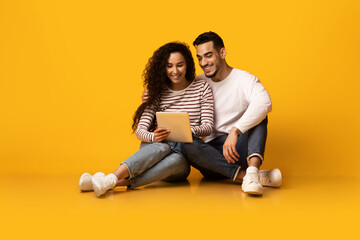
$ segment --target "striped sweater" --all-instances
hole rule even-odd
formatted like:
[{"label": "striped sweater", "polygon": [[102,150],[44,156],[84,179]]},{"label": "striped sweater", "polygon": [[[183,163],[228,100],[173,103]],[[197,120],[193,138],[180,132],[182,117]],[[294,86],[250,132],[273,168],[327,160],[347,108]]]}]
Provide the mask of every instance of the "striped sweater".
[{"label": "striped sweater", "polygon": [[149,132],[149,129],[157,111],[164,112],[185,112],[189,113],[191,129],[192,133],[198,136],[207,136],[211,134],[213,130],[213,96],[209,85],[206,81],[200,80],[198,81],[194,81],[185,89],[178,91],[174,91],[170,89],[165,90],[161,97],[159,107],[155,112],[154,108],[146,108],[140,119],[136,132],[136,135],[138,139],[144,142],[153,142],[154,134],[153,132]]}]

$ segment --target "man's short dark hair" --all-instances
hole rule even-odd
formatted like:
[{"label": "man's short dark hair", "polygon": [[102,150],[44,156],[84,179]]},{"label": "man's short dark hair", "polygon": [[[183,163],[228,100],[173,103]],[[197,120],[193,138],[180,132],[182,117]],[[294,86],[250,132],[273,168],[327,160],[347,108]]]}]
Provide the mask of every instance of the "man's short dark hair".
[{"label": "man's short dark hair", "polygon": [[195,47],[201,44],[212,41],[213,43],[214,48],[217,50],[219,50],[224,47],[224,45],[223,41],[219,35],[214,32],[211,31],[200,34],[198,37],[197,37],[193,43],[193,44]]}]

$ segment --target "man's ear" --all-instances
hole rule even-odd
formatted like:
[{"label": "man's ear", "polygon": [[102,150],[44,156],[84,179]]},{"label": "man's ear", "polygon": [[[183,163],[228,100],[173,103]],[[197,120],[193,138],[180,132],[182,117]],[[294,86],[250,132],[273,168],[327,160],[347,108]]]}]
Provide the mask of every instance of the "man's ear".
[{"label": "man's ear", "polygon": [[220,49],[220,55],[222,59],[225,59],[226,55],[226,50],[224,47]]}]

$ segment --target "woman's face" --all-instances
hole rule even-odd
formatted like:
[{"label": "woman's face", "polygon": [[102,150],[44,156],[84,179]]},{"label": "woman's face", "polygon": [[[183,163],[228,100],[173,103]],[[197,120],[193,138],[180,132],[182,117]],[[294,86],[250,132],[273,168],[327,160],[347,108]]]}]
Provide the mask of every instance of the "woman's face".
[{"label": "woman's face", "polygon": [[171,80],[171,86],[170,88],[174,90],[179,90],[183,89],[188,86],[188,82],[185,77],[186,73],[186,69],[187,67],[185,59],[181,53],[177,52],[173,53],[171,53],[168,62],[166,69],[168,78]]}]

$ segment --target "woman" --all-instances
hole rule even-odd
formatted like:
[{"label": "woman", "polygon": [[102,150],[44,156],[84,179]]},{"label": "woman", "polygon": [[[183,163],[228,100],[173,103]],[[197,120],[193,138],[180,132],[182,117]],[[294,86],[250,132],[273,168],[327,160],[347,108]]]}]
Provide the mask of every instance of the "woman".
[{"label": "woman", "polygon": [[168,130],[161,128],[156,128],[155,114],[157,111],[174,112],[188,112],[189,115],[192,133],[197,136],[206,136],[212,133],[213,125],[213,98],[211,90],[208,84],[204,81],[194,81],[195,77],[195,68],[193,59],[189,47],[185,44],[176,42],[172,42],[164,45],[154,52],[153,56],[149,60],[143,73],[144,83],[147,87],[149,91],[149,96],[148,101],[140,105],[135,113],[132,126],[138,139],[142,141],[140,150],[123,162],[120,165],[114,172],[107,175],[101,173],[97,173],[93,176],[85,172],[80,178],[79,185],[80,190],[87,191],[94,190],[97,197],[101,196],[107,191],[117,186],[129,186],[133,188],[160,180],[171,181],[185,180],[190,171],[190,166],[181,154],[181,148],[179,143],[169,142],[162,142],[171,134]]}]

